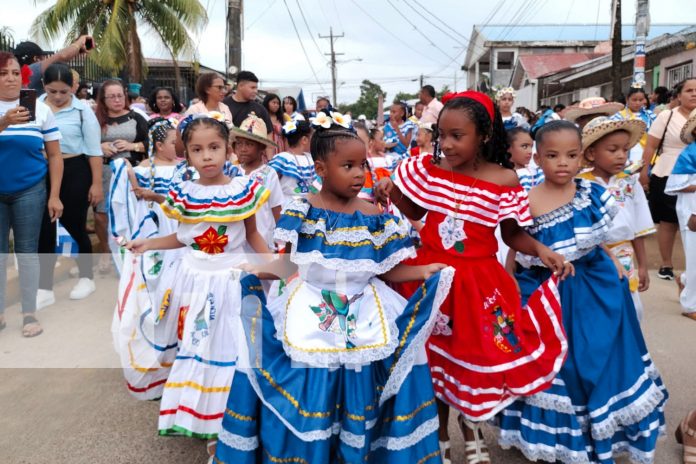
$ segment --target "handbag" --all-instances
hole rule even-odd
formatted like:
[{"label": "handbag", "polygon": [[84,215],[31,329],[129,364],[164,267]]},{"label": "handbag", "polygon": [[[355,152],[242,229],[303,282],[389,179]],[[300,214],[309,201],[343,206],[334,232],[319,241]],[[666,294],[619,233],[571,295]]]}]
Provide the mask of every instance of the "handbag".
[{"label": "handbag", "polygon": [[650,166],[651,170],[654,167],[662,153],[665,138],[674,110],[670,110],[670,114],[668,119],[663,133],[658,146],[650,162]]}]

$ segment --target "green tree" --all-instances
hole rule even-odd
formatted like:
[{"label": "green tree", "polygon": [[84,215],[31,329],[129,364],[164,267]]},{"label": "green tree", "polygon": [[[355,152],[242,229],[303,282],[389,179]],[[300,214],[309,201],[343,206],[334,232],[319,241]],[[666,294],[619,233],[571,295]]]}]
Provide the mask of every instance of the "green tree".
[{"label": "green tree", "polygon": [[383,91],[379,85],[368,80],[363,80],[360,86],[360,97],[355,103],[341,106],[341,110],[345,112],[350,111],[355,119],[359,114],[365,114],[368,119],[373,119],[377,118],[378,100],[380,93],[386,102],[386,92]]},{"label": "green tree", "polygon": [[395,97],[393,101],[406,101],[418,98],[418,93],[417,93],[398,92]]},{"label": "green tree", "polygon": [[195,47],[189,32],[200,30],[207,22],[207,14],[199,0],[57,0],[55,4],[44,11],[34,21],[31,28],[31,35],[50,42],[66,32],[66,43],[70,43],[83,34],[91,34],[94,38],[96,49],[90,56],[94,62],[103,68],[116,73],[126,67],[131,82],[143,82],[147,69],[142,52],[141,41],[137,28],[144,25],[151,29],[171,55],[175,63],[180,54],[193,54]]},{"label": "green tree", "polygon": [[14,46],[13,30],[9,27],[3,25],[0,29],[0,50],[8,50]]},{"label": "green tree", "polygon": [[441,99],[443,95],[444,95],[447,93],[451,92],[451,91],[448,85],[445,84],[438,93],[437,91],[436,94],[436,95],[438,99]]}]

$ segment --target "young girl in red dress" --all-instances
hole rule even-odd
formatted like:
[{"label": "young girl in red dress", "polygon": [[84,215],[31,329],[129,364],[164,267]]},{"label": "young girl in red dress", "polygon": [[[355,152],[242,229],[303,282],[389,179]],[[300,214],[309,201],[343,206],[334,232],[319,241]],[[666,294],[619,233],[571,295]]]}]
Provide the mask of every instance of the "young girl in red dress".
[{"label": "young girl in red dress", "polygon": [[[376,190],[380,201],[390,200],[411,220],[428,216],[421,234],[423,244],[412,264],[442,262],[456,268],[452,291],[441,308],[442,314],[427,344],[429,362],[436,395],[439,401],[441,450],[445,464],[450,462],[447,426],[450,406],[460,411],[459,423],[465,437],[467,463],[490,463],[479,426],[520,396],[532,394],[549,386],[562,365],[567,349],[567,344],[561,323],[556,280],[570,274],[573,268],[563,257],[532,238],[521,228],[532,224],[526,192],[521,186],[509,160],[506,138],[500,114],[488,96],[478,92],[464,92],[445,96],[438,122],[439,137],[434,154],[407,159],[398,166],[392,179],[383,179]],[[497,241],[493,232],[499,223],[504,241],[513,249],[537,256],[556,274],[539,288],[526,307],[522,307],[515,282],[496,259]],[[404,295],[415,289],[404,286]]]}]

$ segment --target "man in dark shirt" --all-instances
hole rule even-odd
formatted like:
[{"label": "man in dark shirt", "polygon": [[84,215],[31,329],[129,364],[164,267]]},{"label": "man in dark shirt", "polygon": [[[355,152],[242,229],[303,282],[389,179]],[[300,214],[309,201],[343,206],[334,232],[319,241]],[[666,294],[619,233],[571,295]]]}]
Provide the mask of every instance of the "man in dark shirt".
[{"label": "man in dark shirt", "polygon": [[244,120],[252,113],[264,120],[269,135],[273,132],[273,126],[269,115],[266,109],[259,103],[255,100],[258,93],[258,79],[255,74],[249,71],[242,71],[237,75],[236,84],[236,90],[234,94],[223,99],[223,103],[227,105],[231,112],[234,126],[239,127]]}]

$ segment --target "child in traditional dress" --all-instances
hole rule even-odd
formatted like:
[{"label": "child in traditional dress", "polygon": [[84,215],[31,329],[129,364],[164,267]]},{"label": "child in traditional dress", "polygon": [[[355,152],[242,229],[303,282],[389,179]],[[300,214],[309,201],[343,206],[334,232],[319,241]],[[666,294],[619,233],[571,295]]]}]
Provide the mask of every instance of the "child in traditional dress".
[{"label": "child in traditional dress", "polygon": [[114,171],[110,193],[109,218],[115,261],[120,272],[119,295],[112,325],[114,344],[121,361],[128,391],[138,399],[149,400],[161,397],[165,382],[176,353],[176,344],[161,343],[155,335],[157,313],[153,306],[156,290],[164,268],[178,257],[179,253],[173,250],[167,251],[154,250],[137,256],[122,247],[124,243],[139,237],[153,237],[170,235],[177,230],[178,220],[167,217],[159,206],[169,191],[179,163],[175,150],[177,120],[159,118],[149,121],[148,147],[149,157],[133,169],[126,160],[116,160],[112,163]]},{"label": "child in traditional dress", "polygon": [[228,144],[229,130],[225,124],[204,114],[187,116],[180,124],[184,125],[182,136],[188,163],[195,168],[199,176],[198,180],[182,182],[173,186],[161,206],[167,216],[178,220],[180,224],[176,233],[164,237],[134,240],[125,246],[136,253],[186,247],[182,257],[164,270],[158,291],[157,321],[161,340],[169,338],[164,344],[176,344],[178,351],[165,384],[160,407],[159,430],[160,435],[184,435],[209,439],[215,438],[219,432],[239,352],[238,346],[241,342],[240,307],[246,294],[263,295],[256,285],[246,286],[239,266],[247,261],[241,251],[246,241],[257,253],[269,253],[268,246],[257,230],[254,214],[268,199],[269,191],[253,178],[241,176],[228,178],[223,169],[230,153]]},{"label": "child in traditional dress", "polygon": [[515,127],[507,131],[508,142],[509,146],[510,160],[513,164],[521,185],[528,192],[533,187],[543,182],[543,173],[540,169],[530,166],[534,145],[534,141],[528,129],[521,127]]},{"label": "child in traditional dress", "polygon": [[632,296],[639,320],[642,320],[643,306],[638,292],[645,292],[649,286],[649,278],[644,237],[656,232],[651,216],[647,199],[638,179],[639,175],[624,172],[631,148],[637,144],[645,131],[645,123],[638,119],[615,120],[605,117],[599,117],[592,120],[583,128],[582,139],[585,160],[590,164],[591,169],[583,173],[578,177],[598,183],[608,190],[613,197],[619,209],[613,220],[605,243],[622,265],[627,275]]},{"label": "child in traditional dress", "polygon": [[388,163],[383,151],[384,147],[383,134],[382,130],[376,127],[371,129],[362,124],[355,124],[354,128],[358,136],[363,142],[367,148],[367,160],[368,162],[366,174],[365,183],[358,197],[367,201],[374,203],[374,187],[381,178],[390,176],[391,172],[388,167]]},{"label": "child in traditional dress", "polygon": [[267,164],[277,172],[285,198],[284,203],[296,196],[305,196],[316,189],[314,185],[315,179],[314,165],[309,150],[310,145],[311,127],[307,121],[298,119],[285,122],[282,129],[283,134],[287,141],[287,151],[276,154]]},{"label": "child in traditional dress", "polygon": [[548,279],[523,310],[514,280],[496,260],[497,241],[494,232],[500,223],[503,239],[511,248],[537,257],[560,277],[568,275],[573,269],[561,256],[530,237],[521,227],[531,224],[527,196],[508,160],[506,139],[500,115],[489,97],[479,91],[445,95],[437,126],[439,137],[435,153],[406,160],[399,165],[392,180],[386,178],[378,187],[378,196],[384,201],[386,196],[410,219],[420,219],[427,212],[427,218],[421,231],[422,245],[414,264],[442,262],[456,267],[454,290],[442,308],[443,315],[427,344],[429,361],[440,412],[439,434],[444,462],[450,463],[448,420],[450,406],[460,411],[459,423],[465,437],[467,463],[490,462],[479,426],[517,398],[547,388],[558,371],[565,354],[565,345],[554,279]]},{"label": "child in traditional dress", "polygon": [[270,192],[269,200],[260,207],[255,216],[257,229],[271,249],[275,249],[273,238],[273,232],[276,223],[279,218],[282,205],[284,201],[284,195],[276,171],[264,162],[266,147],[275,145],[267,136],[265,122],[255,115],[251,115],[242,122],[239,128],[232,128],[231,132],[233,139],[232,147],[237,156],[243,175],[254,178]]},{"label": "child in traditional dress", "polygon": [[433,153],[433,146],[436,129],[434,123],[420,123],[418,126],[418,131],[416,137],[417,151],[411,151],[411,156],[424,155]]},{"label": "child in traditional dress", "polygon": [[677,196],[677,204],[676,208],[685,252],[686,266],[685,271],[677,281],[680,288],[680,300],[683,315],[696,321],[696,110],[693,110],[681,132],[681,138],[683,142],[688,144],[679,156],[668,180],[665,192]]},{"label": "child in traditional dress", "polygon": [[[215,459],[215,463],[252,464],[259,462],[334,463],[415,463],[438,459],[437,413],[423,345],[434,324],[440,303],[447,297],[454,271],[439,264],[409,267],[399,263],[415,253],[402,222],[357,197],[365,179],[366,147],[337,113],[317,118],[311,148],[317,174],[323,179],[321,192],[294,199],[285,206],[274,237],[287,243],[289,261],[299,268],[300,277],[289,283],[283,296],[259,312],[253,305],[243,319],[250,350],[250,369],[240,370],[234,378]],[[397,282],[415,279],[426,280],[409,301],[402,298],[383,281]]]},{"label": "child in traditional dress", "polygon": [[[540,128],[536,135],[537,151],[535,158],[545,175],[545,182],[530,191],[530,201],[533,223],[528,230],[536,238],[561,254],[575,266],[575,276],[559,284],[564,325],[568,339],[568,355],[559,374],[545,391],[518,400],[498,416],[501,447],[518,447],[529,460],[568,463],[614,463],[617,455],[628,452],[632,462],[652,463],[657,439],[664,431],[664,409],[667,393],[648,353],[622,267],[604,245],[611,230],[611,219],[618,213],[612,194],[597,183],[576,177],[582,158],[581,134],[573,122],[553,121]],[[538,286],[551,275],[552,270],[536,257],[518,252],[517,259],[521,266],[516,275],[524,301],[531,296]]]}]

